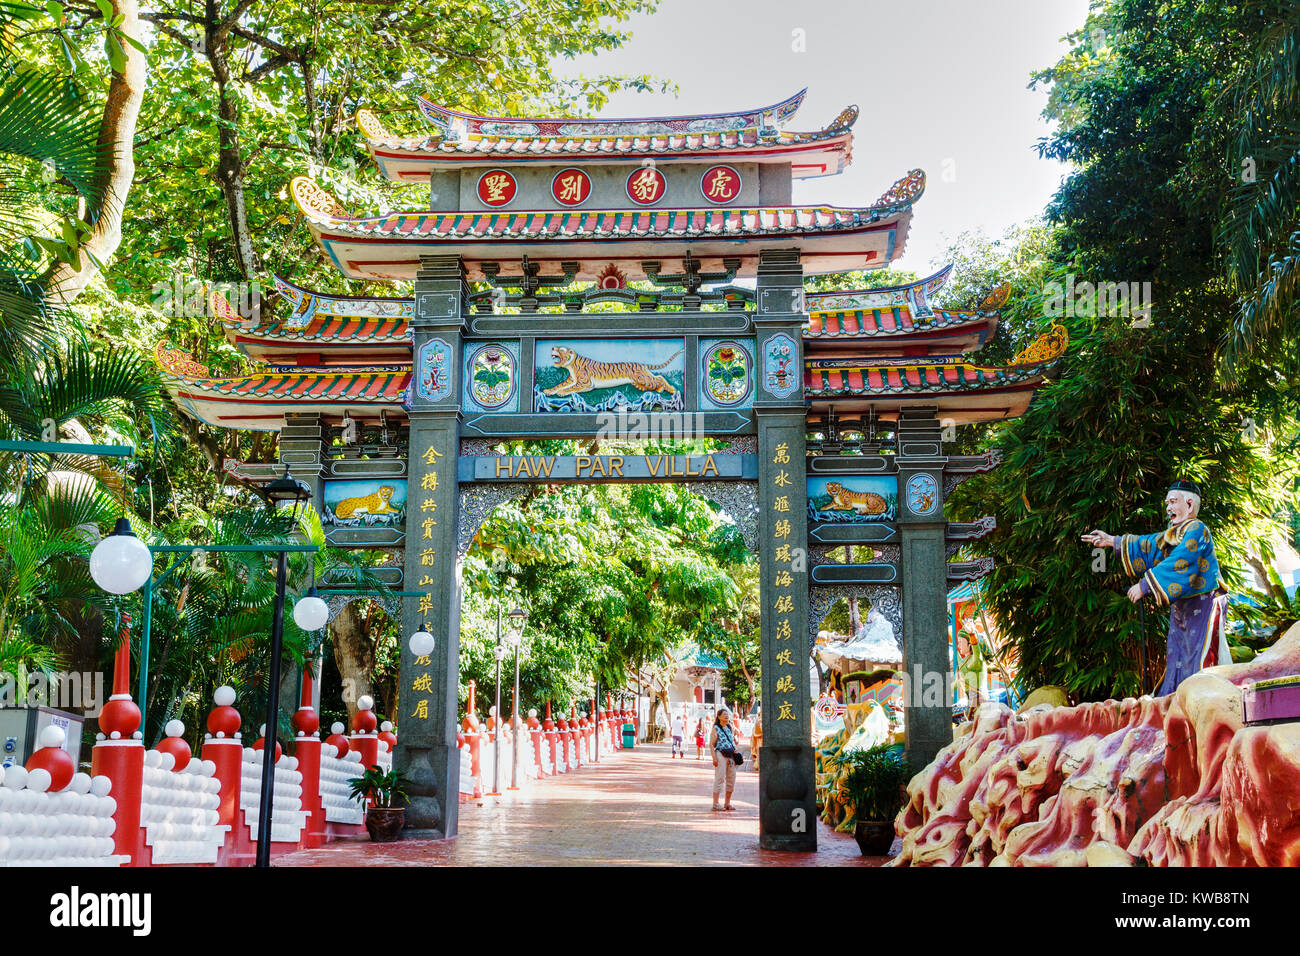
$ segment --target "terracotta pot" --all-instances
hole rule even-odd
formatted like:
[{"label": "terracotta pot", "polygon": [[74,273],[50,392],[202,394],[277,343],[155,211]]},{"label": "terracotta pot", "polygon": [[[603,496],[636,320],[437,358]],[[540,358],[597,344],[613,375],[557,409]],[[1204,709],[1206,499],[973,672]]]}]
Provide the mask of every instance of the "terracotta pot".
[{"label": "terracotta pot", "polygon": [[404,826],[404,816],[405,808],[392,808],[370,807],[366,811],[365,825],[373,842],[393,842],[397,840]]},{"label": "terracotta pot", "polygon": [[863,820],[859,819],[855,823],[854,836],[863,856],[886,856],[894,838],[894,827],[892,821]]}]

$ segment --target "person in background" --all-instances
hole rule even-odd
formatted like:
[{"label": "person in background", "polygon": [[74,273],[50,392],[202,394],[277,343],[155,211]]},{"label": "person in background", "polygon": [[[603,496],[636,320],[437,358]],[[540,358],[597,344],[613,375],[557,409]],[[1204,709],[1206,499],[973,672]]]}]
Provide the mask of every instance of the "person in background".
[{"label": "person in background", "polygon": [[759,765],[759,756],[762,740],[762,727],[761,714],[755,714],[751,742],[751,758],[753,762],[753,769],[757,772]]},{"label": "person in background", "polygon": [[697,749],[697,760],[702,759],[703,752],[705,744],[705,733],[703,725],[703,718],[700,718],[697,722],[694,735]]},{"label": "person in background", "polygon": [[[730,713],[725,707],[719,709],[709,736],[709,745],[712,755],[714,771],[712,796],[713,800],[712,811],[734,811],[731,802],[735,784],[736,761],[736,743]],[[723,807],[718,805],[719,797],[725,786],[725,801]]]},{"label": "person in background", "polygon": [[671,723],[672,751],[671,756],[684,759],[683,739],[685,735],[686,726],[685,711],[674,717]]}]

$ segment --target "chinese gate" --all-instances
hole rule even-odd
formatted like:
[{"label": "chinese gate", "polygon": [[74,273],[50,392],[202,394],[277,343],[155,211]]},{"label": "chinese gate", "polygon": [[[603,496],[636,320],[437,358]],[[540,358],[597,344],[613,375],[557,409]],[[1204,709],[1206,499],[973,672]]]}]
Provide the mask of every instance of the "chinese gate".
[{"label": "chinese gate", "polygon": [[[535,481],[685,481],[717,500],[738,502],[760,562],[764,752],[760,773],[760,844],[767,849],[811,850],[816,842],[807,654],[831,601],[848,592],[869,596],[902,633],[905,671],[921,674],[948,672],[945,593],[949,582],[985,574],[987,563],[949,561],[961,543],[988,532],[992,521],[948,524],[943,499],[964,476],[995,466],[991,458],[946,457],[942,447],[956,424],[1020,415],[1065,340],[1047,336],[1005,367],[974,366],[962,357],[992,334],[1005,288],[962,311],[931,306],[949,270],[901,287],[805,295],[805,274],[881,268],[900,255],[924,176],[913,170],[870,206],[848,209],[791,205],[792,180],[838,173],[848,161],[856,107],[813,133],[785,129],[804,94],[765,109],[705,116],[619,120],[478,117],[419,101],[433,133],[396,137],[366,110],[356,118],[380,171],[395,181],[430,184],[427,211],[354,217],[313,180],[295,179],[291,191],[322,251],[350,279],[413,282],[409,298],[329,296],[276,280],[288,314],[246,320],[225,307],[223,320],[233,341],[266,368],[255,375],[223,380],[161,342],[157,353],[174,397],[191,415],[218,426],[280,430],[280,460],[312,483],[332,545],[385,549],[393,558],[380,573],[418,596],[403,607],[403,633],[424,629],[436,636],[434,653],[418,658],[403,644],[397,764],[411,778],[408,832],[455,834],[459,770],[456,746],[461,557],[486,512]],[[499,448],[504,440],[633,438],[646,433],[722,439],[722,449],[698,455],[507,456]],[[907,711],[907,743],[913,759],[926,762],[951,739],[950,708],[911,701]],[[844,565],[829,556],[845,544],[870,548],[872,561]],[[235,464],[245,478],[268,478],[275,466]]]}]

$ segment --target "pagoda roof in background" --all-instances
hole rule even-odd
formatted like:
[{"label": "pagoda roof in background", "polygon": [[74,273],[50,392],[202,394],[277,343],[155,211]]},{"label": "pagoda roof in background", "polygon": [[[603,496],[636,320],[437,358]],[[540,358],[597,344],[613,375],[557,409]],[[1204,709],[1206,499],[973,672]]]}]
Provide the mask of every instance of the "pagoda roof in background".
[{"label": "pagoda roof in background", "polygon": [[215,377],[185,353],[159,341],[154,357],[164,376],[164,384],[174,400],[193,417],[214,426],[255,430],[280,430],[286,413],[319,413],[330,418],[340,418],[345,410],[360,418],[379,418],[382,411],[404,418],[403,398],[411,375],[409,360],[404,368],[290,372],[264,371],[245,376]]},{"label": "pagoda roof in background", "polygon": [[[842,416],[869,411],[885,420],[911,404],[936,405],[956,423],[998,420],[1023,414],[1036,390],[1066,352],[1068,338],[1064,328],[1056,324],[1005,366],[978,366],[959,357],[918,356],[866,361],[815,357],[805,360],[804,397],[814,415],[831,403]],[[341,420],[345,411],[357,419],[378,419],[382,413],[405,418],[403,403],[411,372],[410,362],[386,368],[356,367],[344,370],[262,371],[247,376],[215,377],[184,353],[160,342],[154,355],[174,399],[195,418],[221,427],[272,430],[281,427],[288,412],[318,412],[330,420]]]},{"label": "pagoda roof in background", "polygon": [[578,262],[577,279],[595,279],[610,262],[618,265],[629,279],[646,278],[640,263],[673,259],[688,252],[708,270],[720,268],[722,258],[740,259],[739,277],[755,276],[760,248],[781,248],[783,242],[798,241],[805,274],[881,268],[902,254],[915,202],[924,191],[925,175],[914,169],[870,206],[861,208],[795,207],[516,210],[497,212],[402,212],[370,217],[352,216],[333,196],[305,176],[291,181],[292,194],[316,242],[345,276],[361,280],[413,281],[423,254],[459,254],[471,281],[483,280],[482,263],[515,260],[526,254],[543,275],[562,275],[564,262]]},{"label": "pagoda roof in background", "polygon": [[[337,365],[410,360],[409,322],[414,310],[413,297],[354,296],[319,293],[274,276],[275,291],[289,306],[288,312],[254,321],[243,318],[221,295],[214,295],[212,308],[224,324],[228,339],[252,359],[277,364]],[[1003,285],[985,297],[974,310],[930,309],[923,291],[939,289],[953,268],[949,266],[934,275],[909,284],[866,291],[818,292],[805,294],[811,308],[804,336],[811,356],[921,348],[929,355],[955,355],[979,349],[995,331],[1010,286]],[[846,307],[818,308],[839,303]]]},{"label": "pagoda roof in background", "polygon": [[995,331],[999,317],[998,310],[1004,305],[1010,290],[1009,284],[1004,284],[985,296],[974,310],[937,309],[931,306],[930,299],[947,281],[954,266],[950,265],[932,275],[908,284],[868,290],[849,290],[805,293],[805,301],[810,317],[804,339],[816,342],[817,350],[838,351],[862,348],[883,349],[896,348],[905,339],[908,346],[922,346],[931,352],[960,353],[980,348]]},{"label": "pagoda roof in background", "polygon": [[832,403],[840,416],[869,411],[886,418],[912,404],[936,405],[957,424],[1012,418],[1024,414],[1035,391],[1065,354],[1069,338],[1063,326],[1055,325],[1004,366],[978,366],[961,358],[911,357],[865,361],[809,358],[805,360],[804,399],[820,410]]},{"label": "pagoda roof in background", "polygon": [[700,162],[711,158],[763,163],[789,163],[794,179],[838,174],[851,161],[852,127],[858,116],[857,106],[846,107],[827,127],[811,132],[790,132],[783,128],[807,94],[804,90],[773,106],[727,113],[621,119],[561,117],[529,118],[483,116],[456,111],[417,97],[418,107],[434,129],[426,135],[397,135],[389,131],[381,119],[368,109],[360,110],[355,118],[373,159],[387,178],[401,182],[425,182],[432,170],[490,165],[501,162],[642,162],[647,158],[667,162]]}]

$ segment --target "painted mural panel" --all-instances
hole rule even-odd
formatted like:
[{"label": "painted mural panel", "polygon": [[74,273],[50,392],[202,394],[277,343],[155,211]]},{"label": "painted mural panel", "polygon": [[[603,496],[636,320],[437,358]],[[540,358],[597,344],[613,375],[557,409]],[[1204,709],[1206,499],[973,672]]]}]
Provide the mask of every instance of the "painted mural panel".
[{"label": "painted mural panel", "polygon": [[539,340],[536,345],[534,384],[534,408],[536,412],[588,414],[624,410],[631,412],[664,412],[684,410],[685,340],[677,339]]},{"label": "painted mural panel", "polygon": [[863,476],[807,477],[807,493],[809,516],[812,521],[827,523],[870,523],[895,521],[897,513],[898,489],[897,476]]},{"label": "painted mural panel", "polygon": [[324,483],[322,510],[322,524],[336,528],[403,528],[407,494],[407,480],[382,477],[350,480],[329,480]]},{"label": "painted mural panel", "polygon": [[798,346],[791,337],[783,333],[778,333],[767,340],[764,346],[763,366],[764,386],[769,393],[778,398],[787,398],[802,386],[802,376],[798,358],[799,354]]},{"label": "painted mural panel", "polygon": [[492,412],[517,412],[519,408],[519,347],[517,342],[500,343],[466,343],[463,405],[468,409]]},{"label": "painted mural panel", "polygon": [[451,345],[443,339],[434,337],[424,342],[420,349],[416,367],[415,386],[416,392],[424,401],[435,402],[443,400],[451,392],[452,380],[450,361],[454,351]]},{"label": "painted mural panel", "polygon": [[727,410],[749,407],[753,402],[754,380],[753,341],[732,339],[702,339],[699,344],[700,368],[700,408],[707,410]]},{"label": "painted mural panel", "polygon": [[938,505],[938,486],[934,477],[928,474],[916,474],[909,478],[906,489],[906,501],[908,509],[915,515],[924,516],[936,512]]}]

